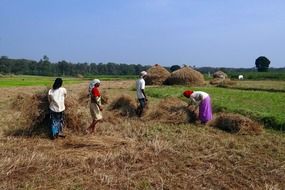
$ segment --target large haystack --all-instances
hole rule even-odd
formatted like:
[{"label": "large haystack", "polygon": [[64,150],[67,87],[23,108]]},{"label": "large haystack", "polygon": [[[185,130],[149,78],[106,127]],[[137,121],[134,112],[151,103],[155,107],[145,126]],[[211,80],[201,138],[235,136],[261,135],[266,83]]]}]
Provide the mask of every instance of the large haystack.
[{"label": "large haystack", "polygon": [[217,116],[215,120],[210,123],[211,126],[225,131],[231,133],[245,134],[249,134],[256,135],[261,133],[263,129],[261,125],[254,121],[246,117],[239,114],[225,113],[223,113],[218,116]]},{"label": "large haystack", "polygon": [[166,83],[170,85],[204,85],[205,83],[204,76],[199,72],[189,67],[186,66],[184,67],[173,72],[172,72],[170,77],[168,78]]},{"label": "large haystack", "polygon": [[171,97],[165,99],[161,101],[160,102],[156,108],[146,116],[146,120],[153,120],[159,122],[174,124],[180,124],[184,123],[195,122],[197,119],[197,113],[195,113],[195,110],[190,110],[192,109],[187,108],[187,103],[177,98]]},{"label": "large haystack", "polygon": [[127,95],[123,95],[119,97],[112,102],[111,103],[109,107],[109,110],[113,112],[114,112],[115,115],[130,117],[132,117],[136,116],[136,112],[137,106],[136,102],[131,96]]},{"label": "large haystack", "polygon": [[147,76],[145,78],[146,84],[149,85],[160,85],[164,84],[164,83],[169,76],[171,75],[170,72],[163,67],[157,64],[147,70]]}]

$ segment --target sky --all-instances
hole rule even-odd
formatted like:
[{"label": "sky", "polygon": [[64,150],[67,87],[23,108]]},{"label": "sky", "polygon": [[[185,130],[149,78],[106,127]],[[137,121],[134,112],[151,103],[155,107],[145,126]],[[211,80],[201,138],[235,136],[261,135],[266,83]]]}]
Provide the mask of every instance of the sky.
[{"label": "sky", "polygon": [[22,58],[40,60],[46,54],[52,63],[64,60],[75,63],[93,63],[108,62],[149,65],[159,64],[164,66],[179,65],[184,64],[199,67],[223,67],[246,68],[254,67],[256,57],[265,56],[271,61],[270,67],[285,67],[285,0],[280,0],[0,0],[0,56],[7,56],[11,58]]}]

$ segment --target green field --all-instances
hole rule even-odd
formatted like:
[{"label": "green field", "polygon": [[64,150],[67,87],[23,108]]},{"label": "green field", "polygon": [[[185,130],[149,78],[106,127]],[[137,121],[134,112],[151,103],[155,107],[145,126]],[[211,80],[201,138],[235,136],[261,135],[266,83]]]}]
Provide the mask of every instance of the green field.
[{"label": "green field", "polygon": [[281,81],[265,80],[256,81],[250,80],[242,80],[238,81],[234,81],[237,83],[234,85],[223,86],[223,87],[228,88],[234,89],[251,90],[256,90],[272,92],[285,92],[285,81]]},{"label": "green field", "polygon": [[[6,76],[0,77],[0,88],[3,87],[8,87],[27,86],[51,86],[53,83],[56,77],[38,76],[18,75],[12,75],[10,76]],[[122,75],[124,76],[118,75],[99,75],[97,76],[90,77],[84,78],[66,77],[62,77],[64,84],[73,84],[80,83],[82,82],[91,80],[95,78],[99,78],[99,79],[104,81],[111,80],[125,80],[134,79],[137,77],[133,75]]]},{"label": "green field", "polygon": [[172,96],[183,98],[182,94],[184,90],[188,89],[197,90],[201,90],[207,92],[211,95],[214,111],[215,112],[228,112],[239,113],[243,115],[248,116],[257,120],[264,123],[265,126],[268,127],[283,130],[285,130],[285,93],[279,92],[250,91],[231,89],[220,88],[208,86],[206,87],[193,88],[182,86],[166,86],[162,87],[157,87],[147,88],[147,94],[152,97],[161,98]]}]

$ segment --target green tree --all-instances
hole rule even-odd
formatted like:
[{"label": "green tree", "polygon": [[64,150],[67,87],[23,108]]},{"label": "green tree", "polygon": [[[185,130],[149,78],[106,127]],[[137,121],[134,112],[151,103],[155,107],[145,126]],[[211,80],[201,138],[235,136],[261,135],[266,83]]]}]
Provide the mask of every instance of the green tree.
[{"label": "green tree", "polygon": [[173,72],[181,68],[179,65],[173,65],[170,67],[170,71]]},{"label": "green tree", "polygon": [[261,56],[259,57],[255,60],[255,64],[258,71],[259,72],[267,72],[269,67],[270,61],[269,59],[264,56]]}]

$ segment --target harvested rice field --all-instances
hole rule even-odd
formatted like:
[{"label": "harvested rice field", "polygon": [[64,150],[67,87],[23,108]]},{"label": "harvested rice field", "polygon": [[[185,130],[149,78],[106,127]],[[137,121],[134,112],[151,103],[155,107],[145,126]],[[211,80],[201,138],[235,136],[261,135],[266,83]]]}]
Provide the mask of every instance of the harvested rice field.
[{"label": "harvested rice field", "polygon": [[[59,138],[51,141],[48,136],[48,115],[45,111],[46,103],[46,87],[18,87],[0,88],[0,189],[167,189],[285,189],[285,136],[283,132],[264,128],[262,122],[238,114],[215,112],[214,120],[206,126],[199,123],[196,117],[197,111],[191,108],[185,109],[187,104],[184,99],[180,97],[180,92],[188,87],[175,87],[161,91],[156,87],[147,87],[146,93],[150,96],[145,114],[140,119],[135,115],[136,101],[133,80],[103,81],[100,88],[104,95],[106,100],[103,113],[104,119],[98,126],[96,133],[86,135],[84,132],[92,120],[89,111],[87,94],[88,82],[64,85],[68,93],[66,101],[66,138]],[[209,90],[215,107],[219,99],[218,93],[228,92],[236,92],[230,89],[219,89],[215,92],[212,86]],[[205,92],[209,87],[201,87]]]}]

